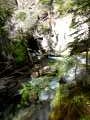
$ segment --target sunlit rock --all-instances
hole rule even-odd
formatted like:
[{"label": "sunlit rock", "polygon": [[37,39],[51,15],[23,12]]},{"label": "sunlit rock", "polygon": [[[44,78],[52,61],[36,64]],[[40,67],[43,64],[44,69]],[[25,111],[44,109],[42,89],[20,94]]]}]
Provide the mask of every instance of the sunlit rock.
[{"label": "sunlit rock", "polygon": [[29,8],[30,9],[32,5],[33,7],[36,3],[37,5],[38,0],[17,0],[18,7],[19,9],[23,8],[21,9]]}]

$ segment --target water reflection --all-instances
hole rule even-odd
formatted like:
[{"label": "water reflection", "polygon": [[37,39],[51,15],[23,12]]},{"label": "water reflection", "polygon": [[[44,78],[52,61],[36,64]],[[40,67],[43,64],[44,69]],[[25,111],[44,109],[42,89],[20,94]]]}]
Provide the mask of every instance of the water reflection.
[{"label": "water reflection", "polygon": [[74,67],[70,69],[65,76],[68,83],[69,82],[73,82],[71,81],[75,80],[75,76],[80,74],[81,70],[78,66],[77,70],[76,67]]},{"label": "water reflection", "polygon": [[53,78],[50,82],[48,87],[46,87],[43,91],[42,90],[40,95],[39,98],[41,101],[42,101],[54,99],[53,98],[55,94],[55,91],[56,89],[59,85],[57,78]]},{"label": "water reflection", "polygon": [[49,85],[51,89],[55,90],[59,85],[57,78],[53,78]]}]

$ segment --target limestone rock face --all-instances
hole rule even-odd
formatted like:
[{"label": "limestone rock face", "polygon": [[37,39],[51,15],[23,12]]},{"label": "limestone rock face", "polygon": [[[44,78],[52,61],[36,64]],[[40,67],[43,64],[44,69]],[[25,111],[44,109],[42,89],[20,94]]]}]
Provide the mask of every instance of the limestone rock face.
[{"label": "limestone rock face", "polygon": [[37,4],[38,0],[17,0],[19,10],[21,8],[26,9],[24,8],[29,8],[34,5]]},{"label": "limestone rock face", "polygon": [[38,0],[16,0],[17,7],[16,8],[16,9],[13,14],[10,22],[9,27],[10,25],[12,29],[10,31],[10,37],[13,37],[17,35],[19,33],[17,33],[20,29],[24,30],[22,31],[25,32],[36,24],[38,17]]}]

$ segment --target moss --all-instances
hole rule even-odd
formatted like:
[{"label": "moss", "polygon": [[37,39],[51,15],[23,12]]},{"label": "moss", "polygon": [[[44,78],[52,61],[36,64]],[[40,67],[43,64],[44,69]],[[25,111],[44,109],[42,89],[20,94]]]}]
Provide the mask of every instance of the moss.
[{"label": "moss", "polygon": [[24,41],[20,40],[22,41],[15,41],[12,45],[8,45],[10,46],[8,47],[10,52],[14,57],[16,62],[16,64],[22,64],[24,61],[25,63],[26,57],[27,59],[26,48],[24,44]]}]

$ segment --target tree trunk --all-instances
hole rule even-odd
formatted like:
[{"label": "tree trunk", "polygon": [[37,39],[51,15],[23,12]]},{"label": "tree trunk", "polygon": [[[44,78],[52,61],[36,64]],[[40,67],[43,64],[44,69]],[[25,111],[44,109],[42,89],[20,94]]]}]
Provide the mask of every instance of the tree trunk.
[{"label": "tree trunk", "polygon": [[75,80],[76,82],[77,72],[77,63],[75,66]]},{"label": "tree trunk", "polygon": [[86,74],[88,74],[88,49],[87,47],[86,54]]},{"label": "tree trunk", "polygon": [[89,65],[88,67],[89,56],[88,51],[89,53],[89,47],[90,35],[90,25],[88,25],[88,38],[86,42],[86,74],[89,74],[89,67],[88,69]]}]

